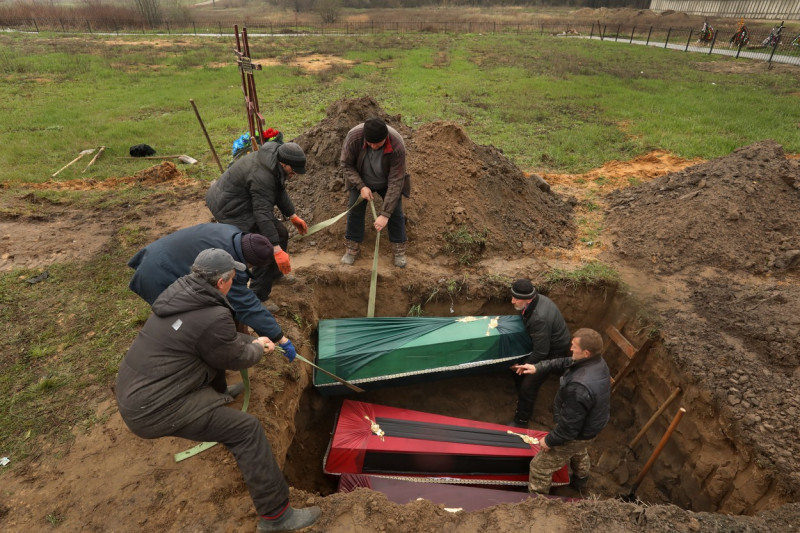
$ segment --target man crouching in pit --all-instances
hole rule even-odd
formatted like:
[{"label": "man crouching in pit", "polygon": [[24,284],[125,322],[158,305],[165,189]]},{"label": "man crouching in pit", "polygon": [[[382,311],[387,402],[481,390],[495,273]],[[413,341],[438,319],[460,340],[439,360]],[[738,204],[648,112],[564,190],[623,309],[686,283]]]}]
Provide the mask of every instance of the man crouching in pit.
[{"label": "man crouching in pit", "polygon": [[236,331],[233,311],[226,297],[231,287],[236,270],[244,272],[245,266],[224,250],[212,248],[201,251],[191,267],[191,274],[179,278],[162,292],[152,305],[152,313],[121,362],[116,388],[119,411],[128,428],[138,436],[146,439],[173,436],[199,441],[221,442],[234,455],[259,515],[258,531],[293,531],[311,526],[321,514],[318,507],[295,509],[290,506],[288,486],[276,462],[262,425],[255,416],[224,406],[243,390],[242,383],[227,388],[224,370],[241,370],[255,365],[266,352],[273,352],[275,345],[266,337],[255,338]]},{"label": "man crouching in pit", "polygon": [[531,460],[529,474],[529,492],[548,494],[551,486],[552,474],[568,463],[571,469],[570,486],[582,492],[587,486],[590,467],[590,461],[587,450],[588,446],[606,425],[610,414],[610,375],[608,367],[601,355],[603,344],[601,335],[592,329],[582,328],[573,335],[571,346],[572,357],[544,360],[535,364],[515,365],[514,369],[519,375],[565,371],[560,381],[560,385],[554,401],[554,414],[555,428],[540,441],[541,451]]}]

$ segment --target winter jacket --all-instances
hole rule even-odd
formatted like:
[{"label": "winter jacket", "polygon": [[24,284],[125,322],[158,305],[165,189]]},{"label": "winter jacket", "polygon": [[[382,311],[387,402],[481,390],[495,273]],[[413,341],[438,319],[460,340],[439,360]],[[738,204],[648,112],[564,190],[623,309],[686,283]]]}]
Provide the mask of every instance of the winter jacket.
[{"label": "winter jacket", "polygon": [[[152,305],[159,295],[177,279],[190,273],[192,264],[199,253],[206,248],[217,248],[225,250],[237,261],[246,263],[241,247],[242,230],[230,224],[201,224],[180,230],[161,238],[142,249],[128,262],[128,266],[136,270],[129,284],[130,289]],[[248,288],[249,272],[237,272],[227,298],[235,313],[236,320],[249,326],[260,336],[266,336],[275,342],[284,336],[281,328],[272,315],[261,303],[253,291]]]},{"label": "winter jacket", "polygon": [[555,427],[545,438],[546,444],[551,447],[560,445],[573,440],[588,440],[598,435],[608,422],[610,414],[610,372],[604,359],[600,355],[574,362],[573,358],[562,358],[543,361],[535,365],[537,373],[560,372],[567,369],[560,381],[560,385],[554,401],[554,413]]},{"label": "winter jacket", "polygon": [[210,385],[220,371],[245,369],[257,363],[263,355],[263,348],[248,335],[237,333],[233,318],[233,312],[222,293],[208,283],[190,275],[179,278],[160,295],[153,305],[153,312],[121,362],[116,385],[117,398],[120,414],[132,432],[143,438],[153,438],[171,434],[203,414],[230,401],[230,397],[214,390]]},{"label": "winter jacket", "polygon": [[[380,215],[390,218],[401,195],[410,197],[410,178],[406,171],[406,152],[404,142],[401,135],[393,128],[388,126],[389,133],[383,148],[382,166],[388,177],[387,191],[383,199]],[[368,148],[363,135],[363,123],[356,126],[349,131],[343,144],[340,159],[340,169],[343,174],[348,190],[354,189],[359,190],[365,186],[361,175]]]},{"label": "winter jacket", "polygon": [[522,314],[522,319],[526,329],[531,338],[533,347],[532,352],[525,362],[534,364],[546,359],[564,357],[570,353],[571,336],[563,316],[554,302],[546,296],[538,294],[535,298],[525,309]]},{"label": "winter jacket", "polygon": [[255,152],[245,155],[231,166],[216,180],[211,184],[206,196],[206,204],[218,222],[234,225],[246,232],[256,232],[267,237],[273,244],[281,242],[275,226],[274,206],[277,206],[283,215],[288,218],[295,214],[295,209],[285,188],[287,175],[277,160],[277,150],[280,145],[274,142],[267,142]]}]

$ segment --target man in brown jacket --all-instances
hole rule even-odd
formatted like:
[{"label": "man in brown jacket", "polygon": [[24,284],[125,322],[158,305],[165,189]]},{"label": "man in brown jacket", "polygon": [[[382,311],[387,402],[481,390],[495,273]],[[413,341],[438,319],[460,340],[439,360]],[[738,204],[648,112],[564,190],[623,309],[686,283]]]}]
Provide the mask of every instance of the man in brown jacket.
[{"label": "man in brown jacket", "polygon": [[226,387],[225,369],[240,370],[255,365],[266,351],[274,351],[274,344],[266,337],[254,338],[236,331],[233,311],[226,297],[233,283],[235,271],[245,271],[245,265],[236,261],[224,250],[214,248],[201,251],[192,265],[191,274],[181,277],[163,291],[152,305],[152,313],[121,362],[116,385],[118,407],[123,420],[132,432],[143,438],[174,436],[197,441],[214,441],[222,443],[235,457],[259,516],[258,531],[292,531],[306,527],[315,522],[321,512],[318,507],[295,509],[289,505],[288,486],[278,466],[260,421],[250,414],[224,406],[243,390],[243,385]]},{"label": "man in brown jacket", "polygon": [[405,219],[402,207],[402,196],[408,197],[410,193],[410,184],[406,169],[406,153],[403,139],[395,129],[387,125],[381,118],[373,117],[351,129],[347,135],[341,151],[340,164],[349,194],[348,204],[351,209],[347,217],[346,240],[346,252],[340,261],[344,264],[352,265],[359,253],[364,236],[366,201],[354,206],[360,197],[367,201],[373,200],[373,194],[377,193],[383,200],[380,213],[373,225],[378,232],[387,227],[394,254],[394,265],[401,268],[406,266],[406,242]]}]

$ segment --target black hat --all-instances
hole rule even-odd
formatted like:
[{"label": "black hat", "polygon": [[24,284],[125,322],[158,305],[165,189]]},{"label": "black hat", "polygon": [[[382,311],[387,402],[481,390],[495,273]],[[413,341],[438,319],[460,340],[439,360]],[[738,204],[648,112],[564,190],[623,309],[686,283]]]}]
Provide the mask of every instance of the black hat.
[{"label": "black hat", "polygon": [[373,117],[364,122],[364,138],[367,143],[378,143],[386,139],[388,135],[388,128],[384,120],[378,117]]},{"label": "black hat", "polygon": [[526,300],[530,300],[536,297],[537,292],[531,281],[524,279],[518,279],[512,284],[511,289],[512,296],[518,299]]},{"label": "black hat", "polygon": [[247,233],[242,236],[241,245],[244,258],[246,262],[254,266],[264,266],[270,264],[274,259],[274,249],[269,239],[262,235],[255,233]]},{"label": "black hat", "polygon": [[200,252],[196,258],[192,266],[192,271],[200,271],[209,276],[220,276],[232,270],[243,271],[247,268],[245,265],[234,260],[232,256],[225,250],[214,248],[210,248]]},{"label": "black hat", "polygon": [[302,148],[297,144],[293,142],[281,144],[277,150],[277,157],[279,162],[290,165],[294,172],[298,174],[306,174],[306,157]]}]

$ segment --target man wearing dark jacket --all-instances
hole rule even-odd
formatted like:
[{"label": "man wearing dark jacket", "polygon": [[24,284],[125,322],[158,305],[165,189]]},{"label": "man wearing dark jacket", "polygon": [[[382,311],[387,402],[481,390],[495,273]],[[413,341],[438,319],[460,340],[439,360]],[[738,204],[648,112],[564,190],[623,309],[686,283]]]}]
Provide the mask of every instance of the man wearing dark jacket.
[{"label": "man wearing dark jacket", "polygon": [[[410,183],[406,170],[406,151],[402,137],[394,128],[390,127],[380,118],[374,117],[352,128],[345,138],[340,157],[340,168],[344,176],[349,194],[348,204],[351,209],[347,218],[345,253],[341,260],[343,264],[352,265],[359,253],[364,237],[366,202],[373,200],[373,193],[380,195],[383,200],[380,213],[373,225],[377,232],[388,226],[389,239],[392,244],[394,255],[394,265],[402,268],[406,266],[406,242],[405,219],[402,207],[402,196],[408,197],[410,193]],[[354,206],[360,197],[366,201]]]},{"label": "man wearing dark jacket", "polygon": [[268,238],[274,247],[275,262],[271,265],[254,269],[254,279],[251,287],[262,302],[268,299],[273,283],[291,271],[290,259],[287,252],[288,232],[284,224],[275,217],[274,210],[276,206],[286,218],[290,220],[300,234],[307,234],[307,224],[297,214],[286,189],[286,183],[293,175],[306,173],[306,157],[301,147],[295,143],[284,143],[266,142],[255,152],[246,155],[235,162],[216,180],[211,185],[206,196],[206,204],[218,222],[234,225],[242,231],[258,233]]},{"label": "man wearing dark jacket", "polygon": [[[547,359],[568,357],[570,352],[570,334],[564,318],[555,303],[544,295],[538,294],[532,283],[526,279],[518,279],[512,285],[511,290],[512,296],[511,301],[514,308],[522,313],[522,319],[526,329],[532,340],[532,352],[522,363],[534,364]],[[540,387],[546,379],[546,374],[517,375],[518,402],[513,421],[509,425],[517,427],[527,428]]]},{"label": "man wearing dark jacket", "polygon": [[529,475],[529,491],[545,494],[549,492],[553,473],[569,462],[571,469],[570,485],[581,491],[587,486],[590,467],[590,461],[587,450],[589,444],[608,423],[610,412],[610,375],[608,367],[601,355],[603,344],[602,338],[598,332],[584,327],[576,332],[571,344],[572,357],[544,360],[534,364],[516,365],[516,372],[521,375],[534,375],[565,371],[554,404],[554,414],[555,428],[540,441],[541,451],[531,461]]},{"label": "man wearing dark jacket", "polygon": [[[256,233],[244,233],[233,225],[208,223],[185,228],[161,238],[142,249],[128,262],[128,266],[136,270],[129,284],[130,289],[152,305],[158,296],[177,279],[189,273],[195,257],[204,249],[218,248],[227,252],[237,261],[258,267],[264,267],[274,264],[273,246],[267,238]],[[235,313],[236,321],[248,325],[260,336],[265,336],[282,347],[292,358],[296,351],[291,341],[287,338],[271,313],[262,305],[260,300],[248,286],[248,282],[251,278],[250,270],[237,272],[227,298]]]},{"label": "man wearing dark jacket", "polygon": [[234,313],[226,298],[233,283],[235,271],[244,271],[245,265],[235,261],[226,251],[214,248],[201,251],[192,265],[191,273],[176,280],[154,302],[151,315],[121,362],[116,385],[117,398],[120,414],[131,431],[142,439],[174,436],[199,441],[221,442],[235,457],[257,511],[262,517],[258,524],[258,531],[292,531],[312,524],[319,515],[319,508],[295,509],[289,506],[288,486],[276,462],[262,425],[255,416],[223,406],[232,401],[233,391],[226,387],[225,370],[240,370],[255,365],[265,352],[274,350],[274,344],[266,337],[254,338],[237,332],[233,317]]}]

